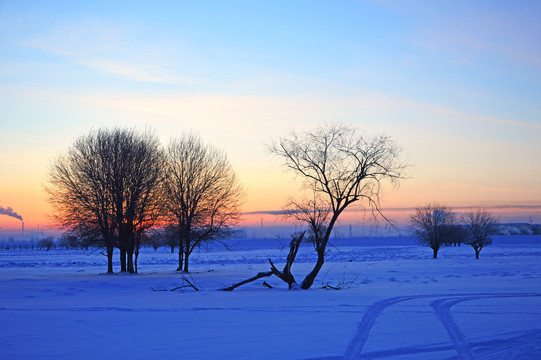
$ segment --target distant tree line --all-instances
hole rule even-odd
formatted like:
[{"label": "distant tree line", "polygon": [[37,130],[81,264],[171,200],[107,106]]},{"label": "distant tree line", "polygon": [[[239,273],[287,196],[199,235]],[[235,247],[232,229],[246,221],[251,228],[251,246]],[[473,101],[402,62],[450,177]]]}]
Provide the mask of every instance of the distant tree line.
[{"label": "distant tree line", "polygon": [[158,227],[164,229],[173,250],[176,245],[179,250],[179,270],[189,271],[189,254],[203,242],[227,236],[238,221],[243,190],[225,154],[203,143],[196,135],[188,134],[171,140],[168,146],[164,149],[155,135],[148,131],[143,132],[127,129],[99,129],[77,138],[69,149],[51,162],[46,190],[55,211],[54,216],[57,223],[68,232],[67,242],[72,241],[71,235],[76,236],[84,242],[105,249],[108,261],[107,272],[113,273],[113,249],[119,249],[121,272],[137,273],[137,261],[141,244],[158,235],[152,231]]},{"label": "distant tree line", "polygon": [[416,208],[414,213],[410,218],[410,223],[413,234],[417,239],[419,243],[432,249],[433,253],[433,258],[436,259],[440,248],[444,246],[459,246],[463,243],[471,246],[475,252],[476,259],[479,259],[480,253],[483,248],[492,244],[492,236],[498,234],[498,222],[496,218],[489,210],[482,208],[474,208],[460,215],[455,212],[450,208],[439,204],[434,203]]}]

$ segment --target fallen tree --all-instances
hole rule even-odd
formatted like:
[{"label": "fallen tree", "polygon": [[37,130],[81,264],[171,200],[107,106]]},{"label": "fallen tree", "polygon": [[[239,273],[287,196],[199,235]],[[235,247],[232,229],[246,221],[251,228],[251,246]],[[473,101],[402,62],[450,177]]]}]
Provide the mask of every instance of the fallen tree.
[{"label": "fallen tree", "polygon": [[[231,291],[238,287],[265,277],[269,277],[275,275],[282,280],[287,283],[290,290],[294,287],[298,287],[294,277],[291,272],[292,266],[297,254],[299,247],[306,232],[302,232],[299,236],[293,238],[290,243],[290,248],[283,271],[278,270],[270,258],[268,259],[272,270],[265,272],[260,272],[256,275],[250,278],[226,287],[219,290],[226,291]],[[266,287],[270,287],[267,283]]]}]

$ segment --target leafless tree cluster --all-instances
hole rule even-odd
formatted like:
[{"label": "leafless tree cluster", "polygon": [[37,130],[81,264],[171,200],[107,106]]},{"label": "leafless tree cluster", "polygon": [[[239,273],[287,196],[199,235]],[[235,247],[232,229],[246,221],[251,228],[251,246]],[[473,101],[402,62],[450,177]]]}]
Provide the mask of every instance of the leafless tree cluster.
[{"label": "leafless tree cluster", "polygon": [[155,228],[150,231],[146,239],[145,245],[149,245],[153,247],[156,252],[159,247],[168,247],[172,255],[174,253],[175,249],[178,245],[178,234],[177,227],[172,224],[167,224],[164,226]]},{"label": "leafless tree cluster", "polygon": [[[106,250],[108,261],[108,272],[113,272],[112,262],[114,249],[118,247],[120,254],[121,271],[137,272],[137,259],[141,242],[145,240],[149,230],[159,224],[183,236],[200,241],[214,239],[232,226],[238,218],[240,187],[224,155],[220,155],[220,162],[214,162],[203,156],[199,157],[191,168],[185,164],[190,161],[193,152],[210,151],[199,142],[199,148],[184,147],[180,150],[173,145],[188,139],[196,143],[196,136],[189,136],[172,142],[168,150],[163,150],[156,136],[147,131],[142,133],[132,130],[120,129],[106,130],[100,129],[78,138],[65,154],[58,156],[51,164],[48,184],[46,188],[55,211],[55,218],[60,225],[81,237],[99,242]],[[186,235],[185,217],[173,224],[168,223],[174,214],[172,209],[184,209],[190,207],[187,211],[190,223],[196,224],[189,228],[190,234]],[[178,186],[188,188],[188,195],[181,197],[172,197],[173,181],[178,177],[189,179]],[[220,189],[233,186],[236,191],[226,194]],[[188,242],[190,253],[194,246],[194,242]],[[207,180],[204,187],[193,187]],[[189,270],[186,255],[185,270]],[[179,252],[186,254],[185,246]],[[180,172],[173,173],[177,165]],[[213,174],[213,181],[206,179]]]},{"label": "leafless tree cluster", "polygon": [[166,205],[166,212],[170,223],[176,227],[179,252],[179,263],[178,270],[189,271],[189,257],[193,250],[203,242],[209,240],[227,237],[232,231],[231,225],[238,223],[240,207],[243,196],[243,190],[224,152],[212,148],[202,143],[200,138],[192,134],[179,138],[172,139],[169,144],[167,153],[166,170],[167,175],[164,182],[164,197]]},{"label": "leafless tree cluster", "polygon": [[454,244],[464,243],[472,246],[475,251],[477,260],[479,257],[479,253],[484,247],[492,243],[491,236],[497,232],[497,221],[490,211],[480,208],[475,208],[460,215],[455,212],[450,208],[436,203],[416,208],[415,212],[410,218],[410,225],[414,235],[418,240],[420,244],[430,247],[433,251],[433,258],[437,258],[438,251],[443,246],[450,246]]},{"label": "leafless tree cluster", "polygon": [[62,226],[83,237],[96,239],[106,248],[108,260],[108,272],[113,272],[112,261],[114,247],[118,248],[120,252],[121,271],[137,272],[137,256],[141,238],[146,230],[152,227],[159,218],[163,207],[159,193],[164,174],[163,169],[163,156],[158,139],[149,132],[139,133],[133,130],[115,129],[93,131],[89,134],[78,138],[65,154],[59,156],[51,164],[49,175],[49,183],[46,189],[55,211],[55,218]]},{"label": "leafless tree cluster", "polygon": [[88,250],[88,249],[92,244],[85,239],[79,237],[75,235],[70,233],[66,233],[58,240],[58,244],[61,248],[70,249],[82,249],[84,248]]},{"label": "leafless tree cluster", "polygon": [[[270,149],[273,154],[277,155],[292,172],[303,179],[307,197],[292,199],[286,209],[286,214],[307,226],[308,235],[305,240],[312,242],[317,255],[317,260],[313,268],[298,285],[290,270],[304,236],[297,236],[291,241],[289,254],[283,271],[279,271],[271,262],[271,273],[286,281],[290,288],[299,287],[303,289],[310,288],[324,263],[326,248],[334,226],[345,209],[357,202],[371,207],[375,213],[381,214],[379,205],[382,188],[386,182],[396,186],[405,176],[406,163],[401,159],[401,149],[387,136],[368,137],[349,126],[334,124],[329,124],[304,132],[293,132],[275,142]],[[264,277],[268,272],[259,274]]]},{"label": "leafless tree cluster", "polygon": [[52,237],[47,237],[40,240],[39,240],[37,245],[38,249],[44,249],[47,251],[48,251],[53,248],[54,244],[55,245],[54,241]]}]

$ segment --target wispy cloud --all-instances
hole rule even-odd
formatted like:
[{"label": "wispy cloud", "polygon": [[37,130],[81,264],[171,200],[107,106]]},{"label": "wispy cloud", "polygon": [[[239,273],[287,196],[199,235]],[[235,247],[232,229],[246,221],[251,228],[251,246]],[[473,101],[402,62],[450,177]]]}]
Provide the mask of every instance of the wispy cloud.
[{"label": "wispy cloud", "polygon": [[481,121],[495,124],[506,125],[524,128],[532,130],[541,130],[541,124],[537,124],[523,121],[513,120],[499,118],[476,114],[469,113],[458,110],[435,106],[429,105],[424,105],[433,111],[443,114],[454,116],[462,118]]},{"label": "wispy cloud", "polygon": [[70,22],[51,26],[21,42],[22,46],[34,48],[58,56],[63,57],[66,61],[98,71],[100,75],[109,76],[137,82],[189,84],[196,82],[195,78],[187,75],[182,76],[179,71],[179,64],[171,65],[162,59],[169,55],[157,45],[153,44],[137,47],[133,40],[135,30],[129,26],[107,23],[90,19],[84,19],[76,22]]},{"label": "wispy cloud", "polygon": [[[541,202],[536,204],[515,204],[511,203],[505,204],[481,204],[473,203],[469,205],[452,206],[450,207],[456,210],[467,210],[473,208],[486,208],[496,210],[517,210],[536,211],[541,211]],[[262,210],[258,211],[243,212],[243,215],[266,215],[283,216],[286,212],[283,210]],[[380,209],[384,212],[411,212],[416,210],[416,207],[383,207]],[[345,210],[344,211],[349,213],[354,212],[370,213],[374,211],[369,208],[352,207]]]},{"label": "wispy cloud", "polygon": [[472,113],[431,103],[421,101],[382,94],[375,94],[363,93],[356,96],[343,97],[335,100],[336,104],[340,104],[341,108],[347,111],[360,113],[373,110],[378,111],[385,112],[390,110],[395,111],[399,110],[414,113],[426,113],[440,116],[459,118],[487,123],[503,125],[533,130],[541,130],[541,124],[522,121],[514,119],[507,119]]},{"label": "wispy cloud", "polygon": [[245,212],[241,213],[244,215],[271,215],[282,216],[292,212],[291,211],[279,210],[263,210],[259,211],[255,211]]},{"label": "wispy cloud", "polygon": [[99,93],[101,94],[80,94],[76,95],[64,94],[58,94],[59,99],[85,104],[92,106],[112,108],[162,116],[166,119],[170,117],[177,118],[184,118],[187,122],[191,119],[198,121],[209,118],[213,123],[222,121],[224,126],[230,127],[233,125],[225,121],[235,121],[235,128],[271,119],[280,126],[291,124],[291,119],[297,119],[295,126],[302,126],[319,119],[326,119],[326,110],[331,106],[321,99],[301,96],[291,97],[217,94],[192,94],[165,96],[150,96],[146,95]]},{"label": "wispy cloud", "polygon": [[536,15],[539,11],[539,6],[534,2],[525,2],[512,11],[504,6],[500,7],[495,3],[489,3],[485,4],[479,3],[466,7],[458,3],[450,3],[450,9],[441,3],[436,2],[425,10],[427,19],[438,18],[439,22],[421,21],[421,32],[417,36],[419,43],[431,50],[448,54],[455,54],[454,60],[469,62],[484,55],[492,58],[497,57],[506,61],[541,68],[541,48],[537,35],[541,30],[541,26]]},{"label": "wispy cloud", "polygon": [[29,38],[22,40],[21,45],[38,49],[53,54],[73,58],[81,56],[92,56],[118,50],[119,46],[122,46],[122,39],[128,30],[122,26],[109,24],[91,19],[79,19],[76,21],[67,22],[49,26],[34,34]]},{"label": "wispy cloud", "polygon": [[95,57],[82,58],[74,59],[74,62],[97,70],[103,73],[133,81],[144,82],[160,83],[177,84],[196,83],[194,79],[180,76],[177,71],[171,68],[153,63],[139,63],[116,61]]},{"label": "wispy cloud", "polygon": [[455,188],[468,189],[478,191],[488,192],[503,193],[525,193],[526,191],[522,189],[505,187],[490,186],[459,183],[453,183],[449,185]]}]

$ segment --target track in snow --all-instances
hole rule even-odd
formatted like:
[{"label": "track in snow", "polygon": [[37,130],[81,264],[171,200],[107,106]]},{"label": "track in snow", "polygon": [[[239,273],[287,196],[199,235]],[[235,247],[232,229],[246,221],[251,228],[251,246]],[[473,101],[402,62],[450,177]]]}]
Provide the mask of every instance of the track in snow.
[{"label": "track in snow", "polygon": [[[484,294],[456,294],[426,295],[395,297],[383,300],[375,303],[368,308],[360,324],[356,333],[347,348],[343,357],[334,357],[331,359],[359,359],[363,357],[363,348],[377,319],[385,309],[395,304],[407,301],[428,298],[435,298],[431,305],[438,319],[445,328],[452,341],[452,346],[433,346],[397,349],[378,353],[372,353],[367,357],[383,357],[403,354],[426,353],[436,351],[455,349],[458,355],[458,359],[467,360],[477,359],[472,351],[473,345],[478,346],[487,346],[480,342],[473,344],[468,343],[464,335],[453,318],[450,312],[451,307],[459,303],[467,301],[492,298],[527,297],[536,297],[541,296],[541,294],[529,293],[510,294],[502,293],[486,293]],[[530,336],[539,337],[540,331],[525,336]],[[480,358],[496,358],[488,354]],[[510,340],[517,342],[521,338],[520,336]]]}]

